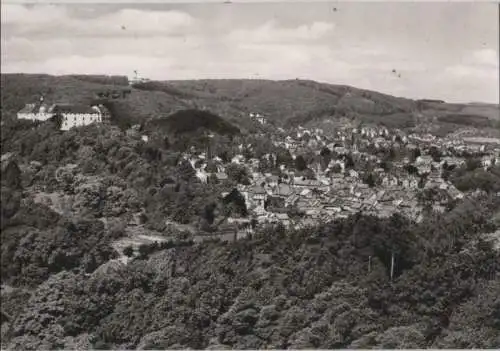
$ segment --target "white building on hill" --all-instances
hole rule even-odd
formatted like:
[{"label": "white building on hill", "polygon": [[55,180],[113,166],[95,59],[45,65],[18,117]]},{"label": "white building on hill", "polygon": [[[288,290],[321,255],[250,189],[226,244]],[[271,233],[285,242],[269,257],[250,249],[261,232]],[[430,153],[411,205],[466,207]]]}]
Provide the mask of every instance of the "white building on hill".
[{"label": "white building on hill", "polygon": [[92,106],[68,104],[54,104],[50,106],[44,103],[43,104],[43,98],[40,103],[34,104],[28,104],[21,110],[17,114],[18,119],[27,119],[33,121],[46,121],[56,114],[60,114],[63,117],[61,126],[61,130],[68,130],[74,127],[83,126],[95,123],[101,123],[103,120],[103,113],[100,108],[96,106]]},{"label": "white building on hill", "polygon": [[252,120],[254,120],[263,125],[267,123],[267,119],[266,121],[265,117],[258,113],[250,113],[249,115]]}]

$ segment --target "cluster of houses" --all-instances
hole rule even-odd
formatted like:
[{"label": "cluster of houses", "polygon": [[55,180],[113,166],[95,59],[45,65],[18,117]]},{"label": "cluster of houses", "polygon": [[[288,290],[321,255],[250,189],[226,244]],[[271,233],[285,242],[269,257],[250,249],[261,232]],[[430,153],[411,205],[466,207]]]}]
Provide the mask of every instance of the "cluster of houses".
[{"label": "cluster of houses", "polygon": [[[412,149],[419,148],[423,153],[412,161],[407,157],[394,163],[390,172],[379,166],[371,171],[378,180],[377,184],[368,185],[364,179],[362,170],[356,170],[346,166],[346,161],[340,157],[330,161],[326,168],[316,164],[310,164],[309,168],[315,173],[313,177],[305,177],[295,170],[280,164],[279,175],[271,173],[263,173],[259,171],[260,160],[255,158],[247,159],[241,154],[234,156],[230,163],[235,163],[245,167],[250,177],[250,184],[238,184],[236,188],[243,196],[250,214],[247,219],[238,219],[239,224],[247,224],[252,220],[261,225],[272,223],[280,223],[286,226],[298,228],[337,218],[345,218],[352,214],[361,212],[377,216],[386,217],[396,212],[401,213],[414,220],[419,221],[423,218],[423,206],[419,199],[419,195],[423,190],[432,189],[444,195],[432,202],[432,210],[444,212],[448,201],[462,198],[466,195],[461,192],[450,182],[443,178],[443,165],[460,166],[465,163],[465,159],[447,152],[450,147],[460,151],[483,152],[487,151],[484,146],[469,145],[457,140],[437,140],[433,136],[419,135],[406,135],[400,131],[390,131],[386,128],[365,127],[339,131],[332,137],[326,137],[321,129],[312,130],[300,127],[295,130],[282,136],[276,135],[272,137],[274,145],[287,149],[294,159],[305,150],[312,151],[318,155],[325,147],[339,155],[350,155],[358,161],[367,161],[375,164],[379,161],[375,151],[387,147],[397,146]],[[206,155],[202,153],[197,155],[191,154],[185,156],[191,163],[199,180],[206,183],[211,175],[222,183],[229,178],[225,171],[227,166],[220,158],[213,158],[218,170],[211,172],[206,171]],[[500,148],[491,148],[483,157],[483,166],[488,167],[496,163],[500,164]],[[428,152],[433,146],[445,151],[440,160],[435,160]],[[407,165],[412,165],[417,172],[409,174]],[[269,154],[264,156],[275,161],[277,155]],[[252,114],[252,119],[259,114]],[[336,167],[337,171],[331,172]]]}]

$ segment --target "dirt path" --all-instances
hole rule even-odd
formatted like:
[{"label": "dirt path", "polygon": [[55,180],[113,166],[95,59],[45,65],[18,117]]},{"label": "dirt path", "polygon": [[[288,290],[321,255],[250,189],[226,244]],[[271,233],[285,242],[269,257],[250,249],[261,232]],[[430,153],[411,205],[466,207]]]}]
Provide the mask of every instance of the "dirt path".
[{"label": "dirt path", "polygon": [[158,233],[148,230],[141,226],[128,226],[125,230],[126,236],[112,243],[113,248],[118,252],[120,256],[119,258],[122,262],[125,261],[124,263],[128,262],[128,258],[123,254],[123,250],[127,247],[130,246],[134,249],[134,253],[137,254],[140,246],[144,244],[152,244],[155,242],[159,243],[168,241],[170,238],[163,236]]}]

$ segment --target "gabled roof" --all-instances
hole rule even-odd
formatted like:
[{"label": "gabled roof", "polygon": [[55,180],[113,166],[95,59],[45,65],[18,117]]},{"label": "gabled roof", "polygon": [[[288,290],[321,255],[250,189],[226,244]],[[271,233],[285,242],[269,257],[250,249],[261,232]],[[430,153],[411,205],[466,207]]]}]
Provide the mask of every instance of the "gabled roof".
[{"label": "gabled roof", "polygon": [[225,180],[229,178],[228,177],[226,173],[222,172],[217,172],[215,175],[217,179],[221,180]]},{"label": "gabled roof", "polygon": [[274,216],[277,216],[275,217],[281,220],[288,220],[289,218],[288,214],[286,213],[278,213]]},{"label": "gabled roof", "polygon": [[267,194],[267,193],[263,187],[259,186],[254,186],[248,191],[256,195],[262,195]]},{"label": "gabled roof", "polygon": [[80,114],[88,114],[86,113],[93,114],[98,113],[98,111],[94,108],[90,106],[85,105],[67,104],[54,104],[50,109],[52,113],[59,113]]},{"label": "gabled roof", "polygon": [[265,177],[267,178],[267,181],[272,182],[277,182],[279,181],[279,177],[275,175],[273,175]]},{"label": "gabled roof", "polygon": [[46,112],[49,112],[50,108],[50,106],[46,104],[42,103],[34,103],[30,104],[26,104],[24,108],[19,111],[18,113],[35,113],[35,114],[40,112],[40,109],[44,108]]},{"label": "gabled roof", "polygon": [[279,195],[287,196],[292,194],[293,192],[290,186],[286,184],[280,184],[278,187]]}]

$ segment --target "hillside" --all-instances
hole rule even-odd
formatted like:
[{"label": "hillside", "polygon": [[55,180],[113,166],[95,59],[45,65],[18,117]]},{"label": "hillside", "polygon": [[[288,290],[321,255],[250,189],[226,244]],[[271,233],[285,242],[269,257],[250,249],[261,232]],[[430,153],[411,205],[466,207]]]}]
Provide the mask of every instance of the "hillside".
[{"label": "hillside", "polygon": [[[238,126],[242,129],[252,129],[252,124],[247,117],[250,112],[260,112],[272,123],[278,126],[315,125],[327,122],[337,123],[345,119],[354,121],[405,129],[420,128],[439,134],[447,133],[463,127],[473,127],[491,130],[500,130],[500,113],[497,105],[485,104],[450,104],[435,100],[413,100],[347,86],[321,83],[305,80],[287,80],[281,81],[237,79],[170,81],[165,82],[153,81],[134,85],[126,98],[112,101],[108,107],[119,124],[125,120],[127,126],[147,120],[167,116],[182,109],[198,109],[207,110]],[[30,75],[25,74],[2,74],[1,86],[3,119],[13,115],[28,102],[38,100],[41,93],[45,96],[46,101],[69,101],[79,103],[91,103],[99,91],[113,89],[124,89],[124,77]]]},{"label": "hillside", "polygon": [[[328,84],[305,80],[270,81],[266,80],[194,80],[192,81],[171,81],[162,83],[187,96],[196,96],[199,102],[209,105],[214,99],[234,105],[243,112],[259,112],[280,125],[295,125],[347,117],[368,123],[384,124],[389,127],[411,128],[421,124],[433,123],[456,127],[464,126],[473,126],[481,128],[497,127],[500,120],[500,113],[498,105],[488,104],[453,104],[431,100],[412,100],[348,86]],[[444,120],[437,120],[433,117],[439,117]]]},{"label": "hillside", "polygon": [[346,86],[318,83],[313,81],[297,80],[274,81],[266,80],[196,80],[194,81],[171,81],[163,83],[187,95],[195,96],[198,103],[210,108],[215,101],[236,108],[245,114],[251,112],[259,112],[278,125],[286,125],[288,121],[307,123],[310,117],[316,118],[323,117],[320,112],[334,110],[342,115],[352,111],[361,115],[381,115],[402,112],[410,112],[414,107],[414,102],[410,100],[397,98],[382,94],[358,89]]}]

